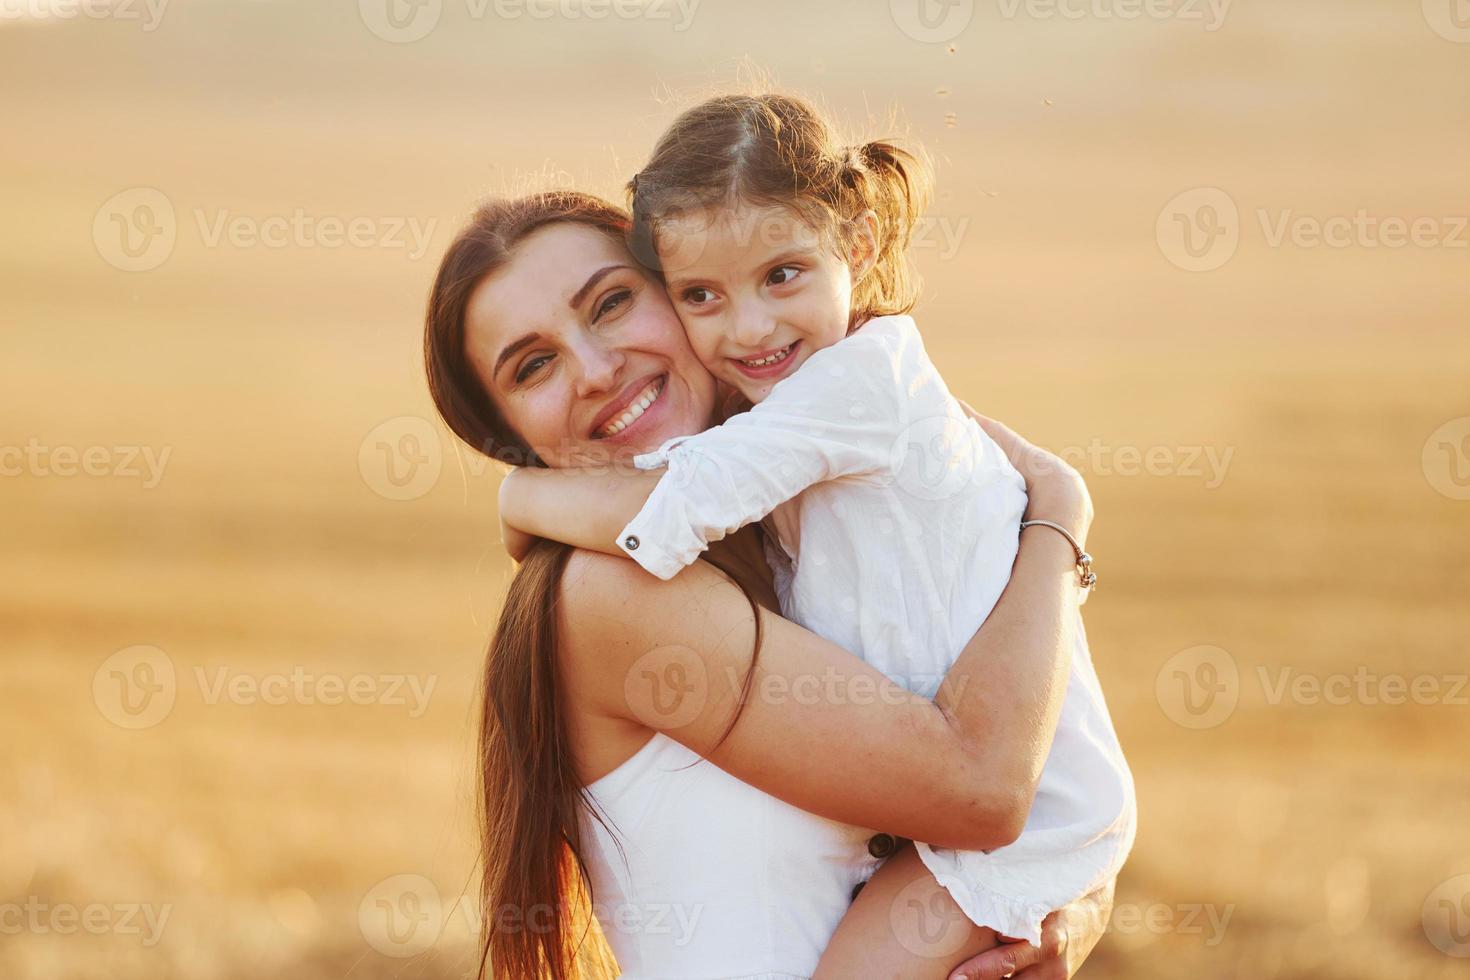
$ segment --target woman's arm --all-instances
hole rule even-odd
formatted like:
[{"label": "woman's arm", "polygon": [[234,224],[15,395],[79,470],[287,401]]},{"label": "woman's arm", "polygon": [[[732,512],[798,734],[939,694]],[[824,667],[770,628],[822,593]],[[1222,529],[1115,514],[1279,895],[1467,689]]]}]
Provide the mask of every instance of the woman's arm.
[{"label": "woman's arm", "polygon": [[[991,766],[1022,796],[1022,816],[1028,813],[1054,738],[1070,671],[1071,641],[1078,624],[1074,606],[1074,612],[1064,620],[1066,644],[1058,648],[1059,658],[1042,668],[1020,644],[1000,642],[990,666],[992,674],[975,694],[983,703],[984,727],[971,734],[991,746]],[[1082,544],[1094,518],[1090,496],[1078,472],[1058,457],[1030,443],[1003,424],[975,412],[969,405],[959,402],[966,414],[980,425],[1026,480],[1028,501],[1024,519],[1048,519],[1070,528]],[[1023,546],[1028,537],[1044,536],[1066,541],[1053,530],[1034,527],[1022,535]],[[1071,576],[1073,604],[1080,599],[1080,580],[1074,563]],[[1000,608],[999,603],[980,631],[990,626]],[[1009,736],[996,741],[999,732]],[[1032,628],[1044,628],[1039,621]]]},{"label": "woman's arm", "polygon": [[[961,849],[992,849],[1014,840],[1024,823],[1032,792],[1016,761],[1033,757],[1041,728],[1054,727],[1076,620],[1077,581],[1072,552],[1060,535],[1025,534],[1011,581],[985,625],[960,655],[933,702],[909,693],[848,652],[773,614],[760,612],[761,641],[744,710],[731,728],[756,642],[757,620],[743,594],[713,566],[699,562],[667,583],[651,578],[627,562],[581,551],[573,557],[563,581],[561,651],[568,690],[580,707],[667,733],[743,780],[796,806],[835,819]],[[1069,479],[1050,479],[1032,497],[1057,508],[1047,516],[1077,522],[1088,508]],[[996,724],[994,714],[1015,714],[1017,704],[1034,714],[1023,724]]]}]

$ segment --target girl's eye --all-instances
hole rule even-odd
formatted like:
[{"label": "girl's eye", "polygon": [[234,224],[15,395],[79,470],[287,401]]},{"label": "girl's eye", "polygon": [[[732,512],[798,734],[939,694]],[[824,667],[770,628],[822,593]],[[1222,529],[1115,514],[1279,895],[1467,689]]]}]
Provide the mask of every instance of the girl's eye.
[{"label": "girl's eye", "polygon": [[792,281],[800,274],[801,270],[797,267],[788,265],[775,268],[768,274],[767,279],[768,284],[773,285],[779,285],[786,284]]},{"label": "girl's eye", "polygon": [[709,302],[713,299],[714,295],[712,291],[703,287],[693,287],[685,292],[684,299],[687,303],[698,305]]},{"label": "girl's eye", "polygon": [[551,360],[551,355],[540,355],[529,359],[520,366],[515,375],[515,381],[519,383],[523,382],[533,375],[539,372],[542,366]]},{"label": "girl's eye", "polygon": [[631,296],[631,290],[623,288],[608,294],[599,304],[593,315],[593,322],[595,323],[625,303]]}]

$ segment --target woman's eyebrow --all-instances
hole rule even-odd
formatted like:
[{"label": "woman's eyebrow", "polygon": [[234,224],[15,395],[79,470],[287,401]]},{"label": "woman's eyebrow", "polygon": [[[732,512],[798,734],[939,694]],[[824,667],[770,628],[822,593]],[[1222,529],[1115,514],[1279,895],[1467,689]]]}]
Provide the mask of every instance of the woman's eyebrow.
[{"label": "woman's eyebrow", "polygon": [[498,376],[503,364],[521,350],[538,340],[539,334],[528,334],[511,343],[501,351],[497,358],[492,371],[492,377]]},{"label": "woman's eyebrow", "polygon": [[587,280],[570,299],[568,305],[575,310],[581,305],[590,291],[605,277],[615,271],[622,269],[631,269],[632,267],[625,264],[615,264],[603,267],[592,273]]}]

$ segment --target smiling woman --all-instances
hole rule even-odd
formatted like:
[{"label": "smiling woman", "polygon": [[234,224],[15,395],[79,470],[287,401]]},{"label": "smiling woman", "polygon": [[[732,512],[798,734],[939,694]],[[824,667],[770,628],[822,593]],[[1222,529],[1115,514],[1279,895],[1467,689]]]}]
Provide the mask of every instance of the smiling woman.
[{"label": "smiling woman", "polygon": [[[601,462],[632,444],[658,445],[653,433],[684,434],[711,425],[715,408],[715,383],[693,354],[659,284],[633,262],[623,241],[630,224],[626,213],[592,197],[568,193],[485,205],[446,256],[433,296],[426,349],[430,382],[454,432],[474,447],[497,446],[497,459],[534,465],[575,466]],[[579,269],[579,276],[548,279],[542,269]],[[638,302],[646,293],[658,293],[656,302]],[[519,421],[514,430],[503,421],[512,416]]]}]

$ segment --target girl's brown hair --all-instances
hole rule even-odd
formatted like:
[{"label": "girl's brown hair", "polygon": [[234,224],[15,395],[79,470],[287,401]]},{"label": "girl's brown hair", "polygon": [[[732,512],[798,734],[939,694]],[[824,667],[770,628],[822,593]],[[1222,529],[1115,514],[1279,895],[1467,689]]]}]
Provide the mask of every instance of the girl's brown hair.
[{"label": "girl's brown hair", "polygon": [[717,96],[681,114],[658,141],[649,164],[628,183],[633,213],[632,251],[656,269],[659,222],[692,209],[711,209],[737,202],[791,208],[812,228],[846,251],[857,217],[871,209],[878,219],[877,252],[873,269],[853,287],[851,326],[874,316],[908,312],[916,301],[917,281],[905,254],[915,225],[929,201],[933,179],[926,161],[885,139],[843,147],[822,115],[805,101],[785,94]]},{"label": "girl's brown hair", "polygon": [[[478,976],[507,980],[578,980],[616,977],[616,966],[604,942],[591,933],[593,898],[584,858],[581,820],[585,812],[598,820],[575,769],[558,675],[559,599],[571,546],[542,540],[532,547],[510,585],[485,659],[479,739],[480,906],[482,934]],[[425,360],[429,386],[436,408],[452,430],[474,450],[513,465],[545,465],[498,412],[467,360],[464,345],[466,308],[477,285],[509,260],[516,245],[535,230],[559,222],[578,223],[625,244],[630,221],[626,212],[592,195],[561,191],[485,203],[480,207],[443,256],[429,299],[425,329]],[[758,654],[762,636],[758,603],[733,568],[712,560],[742,589],[756,619],[755,649]],[[753,669],[748,672],[729,734],[750,691]]]}]

